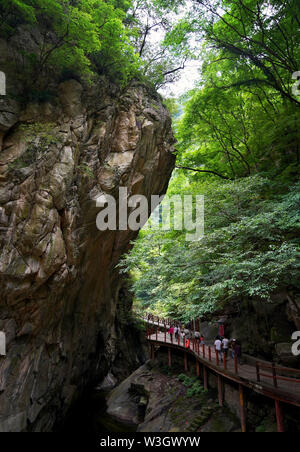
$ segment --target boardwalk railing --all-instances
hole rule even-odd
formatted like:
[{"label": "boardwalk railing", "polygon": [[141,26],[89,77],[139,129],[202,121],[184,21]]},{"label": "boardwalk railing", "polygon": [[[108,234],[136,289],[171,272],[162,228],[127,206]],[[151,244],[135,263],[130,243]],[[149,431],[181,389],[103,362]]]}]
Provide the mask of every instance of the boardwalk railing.
[{"label": "boardwalk railing", "polygon": [[[187,350],[191,350],[197,355],[201,358],[205,359],[214,364],[224,367],[224,370],[228,370],[228,359],[227,352],[221,354],[216,350],[212,347],[204,344],[201,344],[199,339],[193,338],[188,338],[179,334],[175,338],[175,334],[169,335],[164,327],[163,339],[158,337],[160,330],[158,325],[157,327],[147,328],[146,335],[147,339],[152,339],[154,335],[157,342],[159,341],[163,342],[167,344],[172,344],[180,346]],[[237,358],[238,357],[234,356],[233,361],[233,370],[235,374],[238,374],[238,363]],[[170,335],[170,340],[167,340],[167,333],[169,337]]]},{"label": "boardwalk railing", "polygon": [[[277,425],[277,432],[283,432],[285,428],[282,407],[282,402],[300,407],[300,379],[295,377],[300,374],[300,369],[294,369],[286,367],[278,366],[272,363],[256,361],[255,366],[251,363],[240,365],[235,354],[231,361],[227,355],[228,349],[226,353],[217,351],[214,347],[200,343],[200,338],[196,338],[193,334],[186,335],[182,334],[170,334],[169,327],[178,323],[171,320],[147,315],[146,317],[141,316],[147,323],[146,333],[151,353],[151,359],[155,359],[155,352],[162,346],[166,346],[168,350],[168,365],[172,366],[172,349],[181,349],[184,356],[184,370],[188,371],[188,362],[187,355],[193,355],[196,359],[196,366],[197,378],[200,374],[200,365],[202,365],[203,377],[203,385],[206,390],[208,387],[208,375],[210,372],[217,376],[218,397],[220,406],[223,406],[224,391],[223,390],[223,380],[228,378],[232,382],[238,385],[240,405],[241,428],[244,433],[246,430],[246,409],[244,388],[248,388],[262,395],[274,400]],[[279,380],[281,383],[279,389]]]},{"label": "boardwalk railing", "polygon": [[[157,325],[153,325],[154,320],[145,318],[145,320],[152,323],[151,327],[148,325],[146,334],[148,339],[153,339],[153,335],[155,335],[155,340],[157,341],[174,344],[193,351],[200,358],[205,359],[219,367],[223,367],[225,371],[233,372],[237,375],[240,375],[238,361],[236,355],[234,355],[232,360],[229,361],[227,353],[231,351],[229,349],[225,354],[223,350],[222,354],[209,345],[200,344],[199,339],[183,336],[179,333],[176,339],[174,335],[167,334],[168,325],[165,319],[155,317]],[[300,369],[295,369],[281,366],[277,366],[273,363],[267,363],[259,361],[256,361],[256,381],[261,383],[261,378],[265,378],[270,380],[277,389],[279,385],[279,381],[284,381],[298,384],[300,383]],[[164,329],[163,338],[158,336],[161,327]],[[284,374],[295,374],[295,377],[289,375]],[[168,341],[167,336],[171,338]],[[299,378],[295,378],[298,374]]]},{"label": "boardwalk railing", "polygon": [[[279,366],[275,366],[275,363],[268,364],[257,361],[256,364],[256,369],[257,381],[260,382],[262,377],[268,378],[272,378],[274,387],[278,388],[278,380],[291,382],[294,383],[300,383],[300,378],[297,378],[286,376],[281,375],[285,373],[292,373],[300,375],[300,369],[296,369]],[[271,375],[261,371],[267,368],[271,373]]]}]

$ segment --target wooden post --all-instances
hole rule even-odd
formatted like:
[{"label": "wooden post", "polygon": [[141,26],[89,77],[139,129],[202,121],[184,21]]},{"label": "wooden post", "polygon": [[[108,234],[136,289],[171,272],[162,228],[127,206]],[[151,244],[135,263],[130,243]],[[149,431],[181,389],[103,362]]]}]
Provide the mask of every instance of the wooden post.
[{"label": "wooden post", "polygon": [[218,394],[219,406],[223,407],[223,391],[222,378],[219,374],[218,377]]},{"label": "wooden post", "polygon": [[277,388],[278,384],[277,386],[277,383],[276,371],[274,363],[272,363],[272,367],[273,383],[276,388]]},{"label": "wooden post", "polygon": [[200,375],[200,369],[198,360],[196,358],[196,372],[198,378]]},{"label": "wooden post", "polygon": [[244,393],[243,387],[240,383],[239,386],[240,404],[240,408],[241,426],[241,430],[242,432],[246,432],[246,411]]},{"label": "wooden post", "polygon": [[234,353],[234,366],[235,372],[237,375],[238,371],[238,366],[237,357]]},{"label": "wooden post", "polygon": [[154,346],[155,345],[151,344],[151,360],[154,360],[155,359],[154,352]]},{"label": "wooden post", "polygon": [[205,345],[203,344],[202,346],[203,358],[205,358]]},{"label": "wooden post", "polygon": [[156,328],[156,342],[158,339],[158,328]]},{"label": "wooden post", "polygon": [[223,353],[224,359],[224,370],[227,370],[227,359],[226,352]]},{"label": "wooden post", "polygon": [[277,400],[275,400],[276,422],[277,420],[277,431],[280,432],[284,432],[284,425],[283,421],[282,408],[281,403]]},{"label": "wooden post", "polygon": [[219,365],[219,354],[217,349],[216,352],[216,364]]},{"label": "wooden post", "polygon": [[184,352],[184,370],[187,371],[188,370],[187,361],[187,354],[188,353]]},{"label": "wooden post", "polygon": [[203,379],[204,389],[207,390],[208,388],[208,382],[207,373],[207,369],[205,365],[203,365]]},{"label": "wooden post", "polygon": [[209,360],[210,362],[211,360],[211,347],[209,346],[208,348]]},{"label": "wooden post", "polygon": [[258,361],[257,363],[256,361],[256,370],[257,382],[260,382],[259,366],[259,365]]},{"label": "wooden post", "polygon": [[166,322],[164,325],[164,340],[166,343]]},{"label": "wooden post", "polygon": [[172,364],[171,357],[171,349],[172,348],[168,347],[168,365],[170,368]]}]

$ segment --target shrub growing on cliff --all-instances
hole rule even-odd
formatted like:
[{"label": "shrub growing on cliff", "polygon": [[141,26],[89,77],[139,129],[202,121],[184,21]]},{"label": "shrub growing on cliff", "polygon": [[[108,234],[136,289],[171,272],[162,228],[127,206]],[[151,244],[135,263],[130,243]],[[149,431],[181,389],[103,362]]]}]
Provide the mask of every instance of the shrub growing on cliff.
[{"label": "shrub growing on cliff", "polygon": [[135,73],[137,68],[137,59],[133,48],[129,40],[130,31],[123,24],[130,2],[110,0],[103,1],[99,0],[4,0],[0,6],[0,15],[2,20],[0,24],[0,36],[7,37],[13,34],[19,34],[22,41],[22,34],[26,30],[35,35],[33,41],[37,47],[35,51],[20,49],[25,62],[24,70],[33,77],[34,82],[42,83],[43,78],[62,72],[72,71],[83,76],[91,75],[95,70],[113,76],[116,81],[125,81]]},{"label": "shrub growing on cliff", "polygon": [[36,162],[39,158],[43,158],[46,154],[48,149],[51,144],[57,144],[61,141],[55,130],[55,123],[44,123],[34,122],[36,123],[26,124],[21,126],[20,131],[26,143],[26,147],[24,152],[17,158],[9,164],[9,171],[15,174],[16,170],[27,167]]},{"label": "shrub growing on cliff", "polygon": [[185,374],[178,374],[178,380],[183,383],[182,384],[188,388],[186,394],[187,397],[189,398],[201,395],[202,394],[206,391],[199,381],[194,377],[190,377]]}]

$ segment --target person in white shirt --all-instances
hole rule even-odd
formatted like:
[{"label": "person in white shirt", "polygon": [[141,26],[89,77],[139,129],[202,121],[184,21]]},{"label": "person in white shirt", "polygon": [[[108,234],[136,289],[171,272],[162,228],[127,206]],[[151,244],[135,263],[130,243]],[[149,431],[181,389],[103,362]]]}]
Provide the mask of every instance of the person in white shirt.
[{"label": "person in white shirt", "polygon": [[223,352],[227,359],[228,350],[229,346],[229,341],[225,336],[222,341],[222,350]]},{"label": "person in white shirt", "polygon": [[214,344],[215,348],[215,351],[218,352],[219,358],[220,358],[222,362],[223,361],[222,346],[222,342],[219,336],[217,336]]}]

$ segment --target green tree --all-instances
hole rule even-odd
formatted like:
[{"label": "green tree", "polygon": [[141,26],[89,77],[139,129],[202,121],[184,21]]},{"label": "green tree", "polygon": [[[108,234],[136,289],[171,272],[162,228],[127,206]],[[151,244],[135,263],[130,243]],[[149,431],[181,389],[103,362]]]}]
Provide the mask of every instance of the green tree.
[{"label": "green tree", "polygon": [[134,49],[130,43],[130,31],[123,25],[130,2],[110,0],[104,1],[98,0],[5,0],[0,4],[0,34],[7,37],[19,33],[20,26],[26,27],[29,32],[34,30],[39,32],[36,50],[30,53],[25,53],[21,48],[19,52],[23,55],[27,72],[31,73],[33,83],[45,83],[45,79],[67,71],[76,73],[80,76],[90,76],[95,72],[113,76],[117,80],[125,81],[136,73],[138,66],[138,60]]},{"label": "green tree", "polygon": [[224,309],[228,305],[238,310],[242,299],[253,299],[269,303],[273,294],[285,289],[293,299],[299,291],[300,261],[300,244],[299,240],[300,224],[300,209],[299,181],[288,190],[285,184],[279,185],[259,176],[253,176],[232,182],[194,183],[188,185],[189,192],[194,190],[199,193],[200,187],[205,196],[205,238],[196,242],[186,242],[185,232],[152,230],[143,231],[132,252],[124,258],[122,265],[125,271],[134,271],[134,289],[136,297],[144,307],[161,315],[171,316],[186,321],[190,319]]}]

